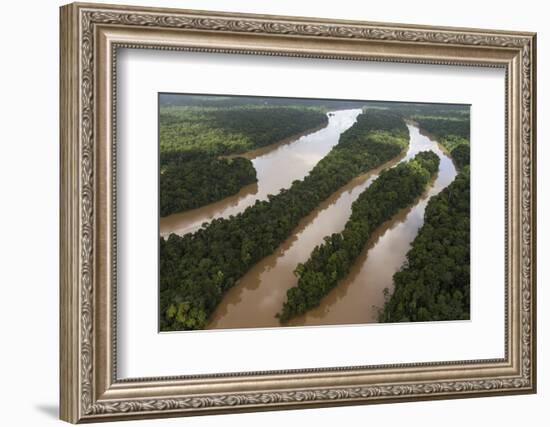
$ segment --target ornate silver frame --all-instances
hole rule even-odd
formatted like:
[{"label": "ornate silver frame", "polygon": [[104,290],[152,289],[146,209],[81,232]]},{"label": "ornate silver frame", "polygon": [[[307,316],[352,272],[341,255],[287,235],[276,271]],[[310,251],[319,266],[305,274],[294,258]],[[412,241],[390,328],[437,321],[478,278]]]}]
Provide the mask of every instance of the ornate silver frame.
[{"label": "ornate silver frame", "polygon": [[[61,419],[74,423],[82,422],[296,408],[527,393],[536,392],[535,290],[536,246],[535,95],[536,35],[532,33],[361,22],[89,4],[73,4],[61,7],[61,28],[60,133],[61,137],[60,300],[60,349]],[[120,47],[183,50],[340,59],[502,67],[506,70],[506,230],[506,334],[504,359],[302,370],[259,372],[187,377],[118,380],[116,374],[116,294],[115,221],[114,152],[116,85],[116,49]]]}]

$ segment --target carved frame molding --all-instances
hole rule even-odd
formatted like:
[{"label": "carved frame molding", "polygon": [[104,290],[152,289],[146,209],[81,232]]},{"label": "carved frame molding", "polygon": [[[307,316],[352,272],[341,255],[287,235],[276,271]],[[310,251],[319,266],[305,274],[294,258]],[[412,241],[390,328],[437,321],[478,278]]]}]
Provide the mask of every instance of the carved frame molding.
[{"label": "carved frame molding", "polygon": [[[314,19],[85,4],[71,4],[61,8],[61,266],[61,419],[74,422],[303,407],[534,392],[536,383],[535,298],[536,195],[535,176],[535,34]],[[116,127],[116,49],[121,47],[292,56],[338,59],[503,67],[507,70],[507,212],[507,289],[505,358],[501,360],[438,363],[275,372],[228,374],[191,378],[155,378],[118,381],[116,376],[116,287],[105,278],[116,277],[116,244],[113,175],[116,162],[113,146]],[[267,377],[274,379],[268,386],[259,384]]]}]

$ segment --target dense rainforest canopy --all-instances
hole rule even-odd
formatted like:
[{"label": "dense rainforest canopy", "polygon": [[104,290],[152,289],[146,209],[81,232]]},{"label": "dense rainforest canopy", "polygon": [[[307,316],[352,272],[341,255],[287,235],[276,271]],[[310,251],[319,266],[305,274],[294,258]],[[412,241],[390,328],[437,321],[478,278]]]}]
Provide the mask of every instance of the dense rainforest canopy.
[{"label": "dense rainforest canopy", "polygon": [[375,229],[388,220],[400,210],[413,203],[425,190],[431,178],[435,176],[439,167],[439,157],[429,150],[418,154],[411,160],[384,171],[380,175],[358,198],[352,205],[352,213],[342,232],[325,237],[323,244],[315,248],[306,263],[298,265],[295,272],[298,278],[297,285],[287,290],[287,299],[279,315],[280,321],[285,322],[319,305],[321,299],[345,277]]},{"label": "dense rainforest canopy", "polygon": [[[334,192],[353,178],[394,158],[408,145],[408,130],[401,116],[388,111],[375,110],[358,116],[356,123],[341,135],[339,142],[311,171],[303,180],[294,181],[290,188],[282,190],[265,201],[259,201],[238,215],[225,219],[214,219],[196,232],[187,234],[181,237],[173,234],[167,239],[160,239],[160,296],[161,330],[201,329],[205,327],[209,317],[219,303],[224,293],[258,261],[271,253],[289,236],[300,220]],[[429,174],[418,160],[415,164],[421,174]]]},{"label": "dense rainforest canopy", "polygon": [[[186,96],[162,94],[160,98],[160,214],[164,216],[209,204],[236,193],[257,179],[252,162],[239,154],[274,143],[302,132],[327,125],[327,111],[343,108],[367,108],[351,128],[341,134],[339,143],[301,180],[234,216],[215,219],[194,233],[160,239],[160,330],[204,329],[224,295],[256,263],[276,250],[292,233],[298,223],[328,197],[355,177],[381,165],[399,155],[407,145],[409,136],[405,120],[414,120],[421,128],[435,137],[450,155],[460,172],[452,184],[430,200],[426,208],[424,223],[412,244],[405,263],[393,279],[393,287],[385,291],[386,301],[379,313],[379,322],[386,322],[469,319],[470,298],[469,209],[470,107],[466,105],[426,104],[370,101],[352,101],[220,96]],[[439,159],[433,152],[422,152],[413,159],[385,171],[353,202],[351,215],[342,232],[325,237],[323,243],[315,248],[306,262],[296,267],[297,284],[287,292],[287,299],[278,315],[282,323],[318,305],[322,298],[346,276],[375,229],[418,198],[438,171]]]},{"label": "dense rainforest canopy", "polygon": [[160,180],[160,216],[164,217],[173,213],[203,206],[237,193],[246,185],[256,182],[256,172],[250,160],[241,157],[233,158],[220,158],[206,155],[202,156],[198,155],[194,158],[183,161],[175,161],[168,164],[162,172]]},{"label": "dense rainforest canopy", "polygon": [[417,235],[407,256],[407,261],[401,270],[394,275],[394,290],[388,298],[378,319],[382,322],[407,322],[470,319],[470,179],[469,166],[465,166],[452,183],[437,195],[431,198],[427,205],[424,224]]},{"label": "dense rainforest canopy", "polygon": [[256,173],[251,161],[245,158],[226,159],[220,156],[240,153],[268,145],[310,129],[325,125],[328,119],[325,113],[319,109],[296,107],[239,106],[217,108],[207,107],[162,106],[160,112],[160,215],[164,216],[202,206],[222,199],[238,192],[243,186],[256,182]]},{"label": "dense rainforest canopy", "polygon": [[[161,153],[182,152],[186,155],[192,155],[196,152],[211,154],[216,156],[240,153],[271,144],[309,129],[326,124],[328,120],[324,111],[315,108],[250,106],[219,108],[207,108],[166,106],[161,108],[160,115],[160,145]],[[171,157],[161,155],[161,163]]]}]

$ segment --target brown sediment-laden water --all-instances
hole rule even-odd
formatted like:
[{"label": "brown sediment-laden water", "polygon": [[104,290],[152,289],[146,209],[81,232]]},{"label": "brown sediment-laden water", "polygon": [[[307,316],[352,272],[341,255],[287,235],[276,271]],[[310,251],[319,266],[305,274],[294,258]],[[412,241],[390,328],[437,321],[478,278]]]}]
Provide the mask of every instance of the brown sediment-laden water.
[{"label": "brown sediment-laden water", "polygon": [[257,174],[257,182],[242,188],[239,193],[212,204],[199,208],[161,218],[159,222],[160,235],[166,237],[171,233],[181,235],[198,230],[204,222],[208,222],[215,218],[225,218],[239,213],[254,204],[256,200],[266,200],[269,194],[277,194],[281,189],[290,187],[293,181],[303,179],[320,160],[338,143],[340,135],[355,123],[357,116],[361,113],[361,109],[333,111],[328,114],[328,122],[326,126],[312,132],[243,154],[242,156],[251,159]]},{"label": "brown sediment-laden water", "polygon": [[366,323],[376,322],[379,308],[383,307],[385,287],[391,290],[393,274],[399,270],[412,243],[423,223],[425,207],[429,199],[452,182],[457,172],[451,159],[432,138],[422,134],[414,124],[409,123],[410,142],[406,154],[365,175],[356,178],[326,200],[313,212],[302,220],[291,236],[270,256],[257,263],[225,296],[211,318],[208,329],[223,329],[249,327],[281,327],[275,314],[280,311],[288,289],[297,283],[293,272],[298,263],[307,261],[314,247],[322,243],[324,236],[342,231],[351,213],[351,205],[357,198],[376,178],[381,170],[411,158],[421,151],[432,150],[441,158],[438,175],[431,186],[413,206],[403,210],[376,230],[347,277],[321,301],[320,306],[289,322],[293,326]]}]

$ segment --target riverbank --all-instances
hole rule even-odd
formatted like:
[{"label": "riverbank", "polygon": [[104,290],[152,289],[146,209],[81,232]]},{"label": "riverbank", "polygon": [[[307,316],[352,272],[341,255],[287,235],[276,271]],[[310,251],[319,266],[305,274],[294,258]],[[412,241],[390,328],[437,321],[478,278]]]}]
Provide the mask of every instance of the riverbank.
[{"label": "riverbank", "polygon": [[310,134],[314,133],[327,127],[329,123],[328,118],[325,124],[311,128],[283,139],[277,142],[252,150],[242,153],[237,153],[225,156],[220,156],[223,158],[231,158],[242,157],[251,160],[253,160],[258,157],[266,155],[275,150],[285,145],[291,144],[295,142],[302,137],[306,136]]}]

